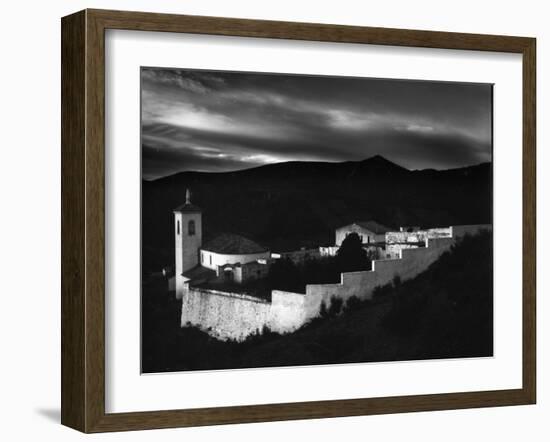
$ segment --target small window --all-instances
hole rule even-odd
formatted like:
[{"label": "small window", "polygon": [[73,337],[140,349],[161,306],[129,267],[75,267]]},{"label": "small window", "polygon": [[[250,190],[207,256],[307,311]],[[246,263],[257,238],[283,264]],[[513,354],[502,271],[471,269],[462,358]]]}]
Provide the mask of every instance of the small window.
[{"label": "small window", "polygon": [[181,234],[180,233],[180,222],[178,219],[177,224],[177,235]]},{"label": "small window", "polygon": [[195,235],[195,222],[194,220],[190,220],[188,223],[188,235],[193,236],[191,235]]},{"label": "small window", "polygon": [[212,264],[212,255],[210,255],[209,260],[211,266]]}]

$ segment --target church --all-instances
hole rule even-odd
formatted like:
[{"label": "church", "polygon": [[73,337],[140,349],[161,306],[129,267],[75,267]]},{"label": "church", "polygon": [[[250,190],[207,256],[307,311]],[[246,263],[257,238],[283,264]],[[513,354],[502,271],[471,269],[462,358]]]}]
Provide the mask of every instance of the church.
[{"label": "church", "polygon": [[175,247],[175,281],[176,297],[180,299],[190,283],[197,284],[209,281],[231,282],[239,284],[252,279],[257,279],[267,276],[271,254],[270,250],[243,236],[231,233],[223,233],[211,239],[203,245],[202,210],[191,202],[191,194],[187,188],[185,203],[174,209]]}]

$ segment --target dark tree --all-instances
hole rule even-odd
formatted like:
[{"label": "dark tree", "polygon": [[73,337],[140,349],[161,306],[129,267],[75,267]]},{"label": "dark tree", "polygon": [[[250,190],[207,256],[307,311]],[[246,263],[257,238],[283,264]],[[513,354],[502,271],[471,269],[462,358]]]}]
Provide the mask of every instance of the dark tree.
[{"label": "dark tree", "polygon": [[361,239],[357,233],[350,233],[343,241],[337,253],[338,263],[342,272],[348,272],[365,270],[369,268],[370,261],[369,260],[366,252],[363,248]]},{"label": "dark tree", "polygon": [[274,289],[289,291],[303,291],[304,287],[300,270],[290,259],[280,259],[270,266],[268,277],[269,282]]}]

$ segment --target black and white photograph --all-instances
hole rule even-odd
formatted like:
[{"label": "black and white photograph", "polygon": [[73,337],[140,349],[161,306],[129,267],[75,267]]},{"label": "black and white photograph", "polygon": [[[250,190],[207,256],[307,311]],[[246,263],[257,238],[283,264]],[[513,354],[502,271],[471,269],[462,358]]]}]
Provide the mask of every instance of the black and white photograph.
[{"label": "black and white photograph", "polygon": [[493,84],[419,80],[141,67],[141,373],[148,373],[402,361],[493,357]]},{"label": "black and white photograph", "polygon": [[443,8],[439,0],[368,2],[174,0],[55,0],[51,2],[24,0],[3,4],[2,115],[0,253],[3,298],[0,442],[25,441],[90,442],[209,442],[253,442],[369,440],[409,442],[549,442],[550,384],[540,373],[550,372],[550,302],[544,293],[550,292],[550,197],[550,30],[547,2],[466,2]]}]

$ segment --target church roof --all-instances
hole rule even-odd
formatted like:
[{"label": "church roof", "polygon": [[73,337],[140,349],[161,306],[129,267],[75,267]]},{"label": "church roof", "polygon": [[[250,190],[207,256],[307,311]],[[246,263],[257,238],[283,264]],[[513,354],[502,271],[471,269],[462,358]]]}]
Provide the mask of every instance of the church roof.
[{"label": "church roof", "polygon": [[[377,222],[372,220],[368,220],[370,221],[358,221],[351,224],[350,225],[354,224],[364,228],[365,229],[373,233],[378,234],[383,234],[387,232],[392,230],[392,229]],[[343,226],[345,227],[349,226],[348,224],[347,226]]]},{"label": "church roof", "polygon": [[186,192],[186,202],[183,204],[179,206],[174,209],[174,212],[187,213],[197,213],[201,212],[201,209],[197,206],[193,205],[191,202],[191,193],[189,189],[187,189]]},{"label": "church roof", "polygon": [[174,212],[187,213],[193,213],[202,212],[202,210],[197,206],[193,204],[189,203],[184,203],[174,209]]},{"label": "church roof", "polygon": [[197,265],[191,269],[186,271],[182,273],[182,277],[183,276],[192,280],[201,279],[207,280],[215,277],[216,273],[215,271],[200,265]]},{"label": "church roof", "polygon": [[240,235],[229,233],[224,233],[215,237],[206,243],[202,248],[203,250],[223,254],[252,254],[266,252],[269,250],[268,249],[247,238]]}]

